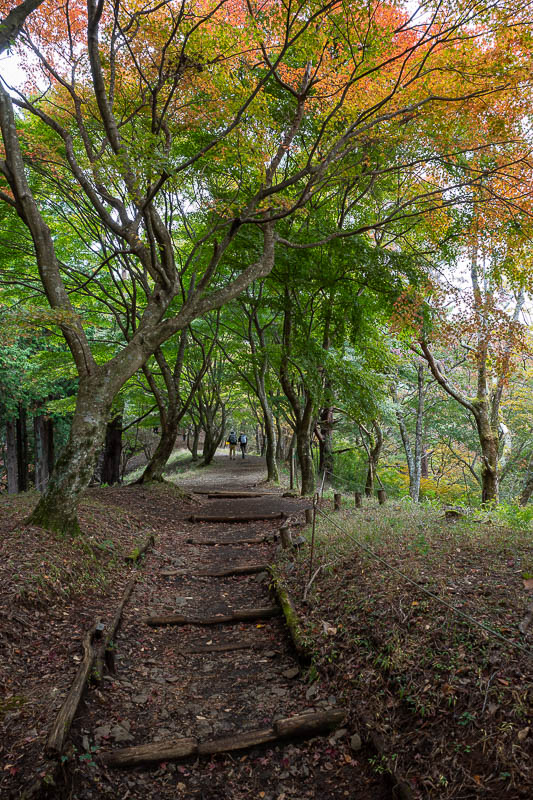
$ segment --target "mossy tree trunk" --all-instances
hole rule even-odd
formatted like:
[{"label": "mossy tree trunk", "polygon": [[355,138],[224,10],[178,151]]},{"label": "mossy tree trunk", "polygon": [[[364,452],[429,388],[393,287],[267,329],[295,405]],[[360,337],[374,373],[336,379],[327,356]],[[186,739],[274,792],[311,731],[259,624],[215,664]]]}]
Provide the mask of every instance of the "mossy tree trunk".
[{"label": "mossy tree trunk", "polygon": [[98,373],[94,375],[84,377],[80,381],[76,407],[68,440],[57,461],[46,490],[28,520],[29,524],[38,526],[64,534],[76,535],[80,531],[77,515],[77,506],[81,494],[88,484],[93,474],[99,454],[103,446],[108,418],[115,392],[115,383]]}]

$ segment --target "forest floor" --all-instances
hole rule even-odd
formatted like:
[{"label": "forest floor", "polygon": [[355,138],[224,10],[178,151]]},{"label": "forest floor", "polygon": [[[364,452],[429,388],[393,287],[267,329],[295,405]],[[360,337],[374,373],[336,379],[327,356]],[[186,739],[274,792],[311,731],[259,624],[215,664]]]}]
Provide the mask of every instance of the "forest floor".
[{"label": "forest floor", "polygon": [[[36,495],[0,496],[0,797],[18,798],[43,784],[50,767],[43,754],[48,731],[77,670],[83,634],[98,619],[109,623],[130,578],[137,577],[116,642],[116,673],[88,691],[70,733],[61,782],[48,786],[51,798],[201,798],[207,800],[263,800],[435,798],[529,798],[533,791],[533,658],[442,606],[438,597],[531,652],[531,627],[520,634],[533,588],[533,544],[529,535],[487,523],[445,520],[441,511],[396,502],[333,513],[325,498],[310,572],[310,546],[302,546],[294,559],[278,552],[270,540],[244,545],[235,539],[262,537],[278,529],[279,519],[236,523],[192,522],[191,514],[245,515],[284,511],[299,527],[306,501],[280,497],[280,491],[264,483],[264,463],[256,457],[230,462],[223,452],[211,467],[180,472],[175,480],[191,494],[184,497],[171,485],[89,489],[80,512],[83,540],[60,538],[22,523]],[[269,726],[273,720],[310,710],[345,709],[347,717],[340,731],[313,739],[269,744],[247,750],[120,770],[106,767],[102,755],[118,748],[190,736],[206,741]],[[302,618],[312,665],[299,665],[279,617],[230,625],[149,627],[142,620],[151,614],[177,613],[195,617],[272,604],[267,573],[226,577],[194,576],[197,571],[234,565],[271,563],[275,561]],[[206,491],[253,488],[274,494],[258,498],[207,498]],[[140,566],[128,566],[123,559],[153,533],[156,542]],[[247,646],[243,649],[208,652],[217,645]],[[400,569],[416,586],[391,569]],[[214,547],[197,541],[219,541]]]}]

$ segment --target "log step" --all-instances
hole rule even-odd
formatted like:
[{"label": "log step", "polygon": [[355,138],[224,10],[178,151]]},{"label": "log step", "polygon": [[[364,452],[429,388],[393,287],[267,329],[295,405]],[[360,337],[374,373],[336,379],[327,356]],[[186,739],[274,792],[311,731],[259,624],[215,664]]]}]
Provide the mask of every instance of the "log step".
[{"label": "log step", "polygon": [[280,496],[278,492],[270,492],[255,490],[257,491],[249,490],[234,491],[204,490],[195,490],[194,494],[202,495],[214,498],[248,498],[246,497],[254,498],[266,496]]},{"label": "log step", "polygon": [[187,519],[194,523],[202,522],[215,523],[238,523],[258,521],[269,520],[276,520],[284,518],[286,516],[282,511],[277,513],[267,513],[251,515],[229,516],[201,515],[197,514],[192,515]]},{"label": "log step", "polygon": [[192,573],[184,569],[173,569],[161,570],[160,575],[167,577],[178,576],[183,576],[187,575],[191,577],[224,577],[260,573],[269,569],[269,564],[253,564],[230,567],[224,569],[214,570],[204,570]]},{"label": "log step", "polygon": [[210,546],[227,545],[252,544],[259,544],[272,541],[276,538],[274,532],[272,535],[266,536],[247,538],[243,538],[231,540],[203,539],[198,539],[190,538],[186,539],[186,544]]},{"label": "log step", "polygon": [[232,643],[213,645],[200,645],[182,650],[181,653],[188,655],[197,654],[220,653],[248,649],[257,649],[264,646],[263,644],[248,642]]},{"label": "log step", "polygon": [[152,616],[144,619],[143,622],[152,627],[157,627],[167,625],[184,625],[188,624],[193,625],[206,626],[247,621],[251,621],[279,616],[281,612],[278,606],[270,606],[259,608],[234,610],[231,614],[200,618],[189,617],[177,614],[157,616]]},{"label": "log step", "polygon": [[232,498],[239,499],[252,498],[256,498],[268,496],[280,496],[273,493],[265,492],[208,492],[207,497],[212,499],[221,498],[226,498],[230,499]]},{"label": "log step", "polygon": [[163,761],[177,760],[194,755],[209,755],[244,749],[281,739],[308,737],[332,731],[344,722],[346,715],[344,711],[327,710],[319,712],[305,713],[275,721],[271,727],[239,733],[225,737],[200,743],[194,738],[184,738],[124,748],[107,753],[102,753],[100,757],[106,765],[114,767],[129,767]]}]

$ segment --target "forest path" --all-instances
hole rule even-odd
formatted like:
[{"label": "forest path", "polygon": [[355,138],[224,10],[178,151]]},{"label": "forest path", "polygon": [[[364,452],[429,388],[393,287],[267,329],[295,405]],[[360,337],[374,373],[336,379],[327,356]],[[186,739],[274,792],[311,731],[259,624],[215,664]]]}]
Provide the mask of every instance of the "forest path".
[{"label": "forest path", "polygon": [[[208,498],[204,495],[193,513],[213,515],[230,513],[243,519],[236,523],[191,522],[189,510],[158,507],[158,520],[166,516],[126,609],[117,642],[117,675],[106,676],[101,690],[92,690],[71,734],[81,756],[72,771],[72,796],[79,800],[105,796],[116,798],[201,798],[205,800],[240,800],[244,798],[287,800],[351,798],[355,800],[384,800],[391,797],[382,777],[373,775],[365,759],[350,750],[348,729],[304,741],[278,741],[243,751],[156,763],[133,769],[115,769],[104,766],[105,754],[120,748],[191,737],[203,742],[270,727],[274,720],[311,710],[318,712],[342,707],[339,698],[324,696],[319,683],[305,683],[280,616],[206,627],[194,623],[151,628],[144,620],[151,615],[177,614],[195,618],[231,614],[237,609],[272,607],[268,573],[214,577],[194,574],[237,566],[273,563],[275,556],[272,538],[281,521],[261,520],[246,522],[246,515],[282,512],[301,519],[308,501],[281,497],[280,491],[258,498]],[[221,458],[212,468],[198,471],[198,480],[178,480],[187,490],[247,491],[264,478],[264,462],[255,456],[230,462]],[[203,540],[220,542],[213,547],[198,543]],[[242,538],[258,540],[252,544],[237,543]],[[93,763],[90,752],[98,753]]]}]

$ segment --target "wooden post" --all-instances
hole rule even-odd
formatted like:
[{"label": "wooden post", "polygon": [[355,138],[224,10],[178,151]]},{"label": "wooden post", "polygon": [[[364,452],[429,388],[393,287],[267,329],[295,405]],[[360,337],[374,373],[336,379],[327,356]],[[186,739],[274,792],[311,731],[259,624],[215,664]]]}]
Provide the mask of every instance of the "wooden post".
[{"label": "wooden post", "polygon": [[305,511],[305,518],[306,524],[311,524],[313,521],[313,509],[311,508],[306,508]]},{"label": "wooden post", "polygon": [[386,493],[384,489],[380,487],[377,492],[378,500],[380,505],[384,504],[386,501]]},{"label": "wooden post", "polygon": [[341,508],[341,494],[335,492],[334,497],[334,510],[338,512]]},{"label": "wooden post", "polygon": [[362,506],[362,493],[359,491],[355,491],[354,494],[355,507],[357,508],[361,508]]},{"label": "wooden post", "polygon": [[279,530],[281,542],[283,549],[288,549],[292,547],[292,541],[290,529],[288,525],[283,525]]}]

